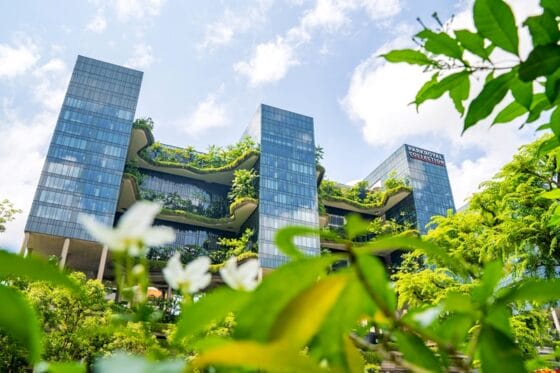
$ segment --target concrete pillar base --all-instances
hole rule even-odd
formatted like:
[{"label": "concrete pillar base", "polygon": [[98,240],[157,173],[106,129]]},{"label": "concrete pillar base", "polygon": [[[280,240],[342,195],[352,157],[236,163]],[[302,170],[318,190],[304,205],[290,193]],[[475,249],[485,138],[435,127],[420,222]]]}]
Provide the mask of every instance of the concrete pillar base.
[{"label": "concrete pillar base", "polygon": [[107,255],[108,253],[108,247],[104,244],[102,251],[99,264],[97,275],[97,280],[98,280],[102,281],[106,264]]},{"label": "concrete pillar base", "polygon": [[62,250],[61,254],[61,258],[59,263],[59,267],[61,270],[65,267],[67,259],[69,248],[70,243],[70,239],[68,238],[67,237],[64,241]]}]

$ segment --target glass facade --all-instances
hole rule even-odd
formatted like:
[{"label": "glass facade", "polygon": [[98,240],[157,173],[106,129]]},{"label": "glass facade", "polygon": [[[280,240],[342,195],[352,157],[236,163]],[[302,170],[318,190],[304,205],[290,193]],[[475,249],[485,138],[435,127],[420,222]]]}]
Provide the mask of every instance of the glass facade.
[{"label": "glass facade", "polygon": [[[259,261],[262,267],[275,268],[286,262],[287,258],[274,245],[274,235],[278,229],[287,225],[297,225],[318,228],[319,224],[318,214],[317,189],[315,158],[314,126],[312,118],[262,104],[245,133],[251,135],[260,145],[259,187],[258,230]],[[296,237],[295,244],[309,255],[320,255],[319,237]]]},{"label": "glass facade", "polygon": [[366,178],[370,186],[381,186],[385,179],[394,173],[396,177],[407,179],[413,189],[412,197],[407,198],[387,212],[386,216],[401,222],[405,220],[415,222],[419,230],[423,233],[427,231],[426,226],[433,215],[445,215],[449,209],[455,211],[453,199],[444,157],[442,154],[436,153],[406,144],[398,149],[370,174]]},{"label": "glass facade", "polygon": [[25,231],[79,239],[91,239],[78,222],[77,218],[80,213],[94,215],[98,220],[110,225],[114,220],[120,185],[143,73],[138,71],[84,57],[78,56],[49,148],[26,226]]}]

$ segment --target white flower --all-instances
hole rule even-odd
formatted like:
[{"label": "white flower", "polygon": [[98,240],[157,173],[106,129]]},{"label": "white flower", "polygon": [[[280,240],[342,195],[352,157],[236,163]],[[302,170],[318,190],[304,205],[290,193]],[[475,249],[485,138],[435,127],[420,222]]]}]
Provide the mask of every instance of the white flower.
[{"label": "white flower", "polygon": [[185,292],[192,294],[208,286],[211,280],[211,274],[208,272],[210,264],[210,260],[208,257],[204,256],[196,258],[185,266],[182,265],[179,253],[175,253],[170,259],[163,270],[163,274],[166,281],[173,289],[180,289]]},{"label": "white flower", "polygon": [[252,291],[258,284],[257,275],[258,277],[259,267],[258,260],[254,259],[249,260],[238,267],[237,264],[237,259],[234,257],[230,257],[225,264],[220,270],[220,274],[227,285],[234,289],[239,290]]},{"label": "white flower", "polygon": [[145,201],[141,201],[136,203],[121,217],[116,228],[112,228],[99,223],[92,216],[84,215],[80,215],[78,219],[92,237],[101,243],[108,246],[112,251],[119,252],[124,252],[128,250],[129,255],[134,256],[144,255],[145,247],[158,246],[175,241],[175,234],[172,228],[160,226],[152,226],[153,221],[161,209],[161,204]]}]

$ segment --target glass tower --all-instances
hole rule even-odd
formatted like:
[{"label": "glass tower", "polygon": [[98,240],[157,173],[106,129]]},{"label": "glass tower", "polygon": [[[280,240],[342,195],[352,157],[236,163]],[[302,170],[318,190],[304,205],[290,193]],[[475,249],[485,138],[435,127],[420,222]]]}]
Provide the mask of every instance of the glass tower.
[{"label": "glass tower", "polygon": [[83,213],[94,215],[97,220],[109,225],[113,224],[122,176],[143,73],[138,71],[84,57],[78,56],[49,148],[26,226],[25,231],[63,237],[89,240],[90,238],[77,221],[78,214]]},{"label": "glass tower", "polygon": [[413,194],[387,212],[386,217],[395,219],[400,222],[406,220],[414,222],[422,234],[427,231],[426,226],[433,215],[445,215],[449,209],[455,211],[453,199],[444,156],[441,154],[405,144],[399,148],[371,173],[365,178],[371,186],[381,186],[385,179],[393,175],[408,180],[413,189]]},{"label": "glass tower", "polygon": [[[275,231],[286,225],[297,225],[319,228],[315,155],[314,128],[313,118],[265,105],[261,105],[246,132],[260,144],[258,226],[258,239],[259,261],[263,268],[275,268],[286,262],[287,258],[277,249],[274,240]],[[295,244],[309,255],[320,255],[319,237],[296,237]]]}]

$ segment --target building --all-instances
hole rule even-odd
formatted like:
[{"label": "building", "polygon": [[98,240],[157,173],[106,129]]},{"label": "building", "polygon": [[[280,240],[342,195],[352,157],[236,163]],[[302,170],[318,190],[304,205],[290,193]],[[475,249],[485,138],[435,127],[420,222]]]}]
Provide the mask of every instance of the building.
[{"label": "building", "polygon": [[[44,256],[54,255],[60,258],[60,264],[85,272],[88,276],[111,280],[114,276],[109,251],[92,240],[77,222],[78,214],[91,214],[108,225],[116,225],[124,212],[140,199],[159,201],[164,207],[154,223],[175,228],[177,241],[165,247],[155,248],[149,253],[151,281],[164,287],[161,269],[173,252],[179,251],[185,260],[200,255],[209,255],[218,268],[227,255],[235,255],[240,261],[257,256],[263,269],[275,269],[288,260],[274,245],[274,232],[286,225],[301,225],[316,229],[323,226],[339,230],[348,214],[355,213],[367,219],[390,216],[411,197],[411,188],[402,184],[383,189],[367,190],[367,182],[362,182],[352,198],[341,192],[349,187],[323,180],[324,170],[317,162],[313,118],[266,105],[260,105],[239,142],[224,148],[211,147],[204,153],[192,149],[163,144],[153,139],[153,122],[147,118],[133,121],[142,79],[141,72],[80,56],[77,60],[48,152],[27,223],[21,253],[32,251]],[[340,245],[313,237],[297,237],[295,243],[309,255],[319,255],[321,249],[344,250]],[[229,252],[223,239],[241,239],[242,247]],[[416,174],[408,172],[414,186]]]},{"label": "building", "polygon": [[394,176],[408,181],[413,191],[411,195],[388,211],[386,216],[399,222],[408,221],[415,224],[421,233],[426,233],[427,229],[426,225],[430,222],[431,217],[437,215],[446,215],[449,209],[455,213],[455,208],[444,156],[441,154],[405,144],[393,153],[365,178],[371,188],[380,185],[390,177]]}]

